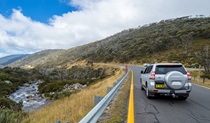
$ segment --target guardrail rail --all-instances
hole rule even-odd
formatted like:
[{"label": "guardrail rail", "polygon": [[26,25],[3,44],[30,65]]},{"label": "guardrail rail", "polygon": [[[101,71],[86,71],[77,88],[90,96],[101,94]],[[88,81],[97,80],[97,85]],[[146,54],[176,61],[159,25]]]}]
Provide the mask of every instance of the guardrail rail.
[{"label": "guardrail rail", "polygon": [[117,82],[116,86],[112,87],[114,88],[100,101],[88,114],[78,123],[96,123],[97,121],[100,117],[110,102],[111,101],[118,90],[119,88],[122,84],[127,76],[129,72],[129,71]]}]

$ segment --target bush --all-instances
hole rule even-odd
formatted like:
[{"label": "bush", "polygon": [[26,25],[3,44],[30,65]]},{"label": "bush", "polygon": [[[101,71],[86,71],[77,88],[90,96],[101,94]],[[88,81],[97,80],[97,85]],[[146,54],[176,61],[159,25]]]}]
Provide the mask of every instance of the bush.
[{"label": "bush", "polygon": [[42,93],[57,92],[61,91],[66,84],[68,84],[81,83],[81,80],[64,80],[62,81],[48,82],[43,83],[39,85],[39,92]]},{"label": "bush", "polygon": [[198,76],[198,71],[194,70],[192,71],[190,71],[190,75],[194,77]]},{"label": "bush", "polygon": [[15,111],[10,109],[4,108],[0,108],[0,123],[22,123],[22,121],[27,114],[28,113],[26,113],[22,111]]},{"label": "bush", "polygon": [[7,98],[0,98],[0,107],[4,107],[8,109],[15,110],[13,111],[17,111],[21,110],[22,104],[22,102],[18,103],[15,102]]},{"label": "bush", "polygon": [[200,78],[201,77],[202,78],[206,78],[210,79],[210,74],[201,74]]},{"label": "bush", "polygon": [[[71,85],[77,83],[79,83],[83,85],[89,85],[99,80],[97,79],[83,79],[85,80],[78,79],[80,80],[76,79],[78,80],[63,80],[51,82],[46,82],[39,85],[39,92],[41,93],[45,93],[47,97],[48,96],[50,95],[47,93],[54,92],[60,92],[65,88],[63,87],[67,84]],[[59,98],[61,97],[57,97],[55,96],[60,96],[60,94],[58,94],[57,95],[53,95],[53,98]],[[61,94],[62,95],[70,95],[68,94]],[[100,77],[99,79],[101,79]]]}]

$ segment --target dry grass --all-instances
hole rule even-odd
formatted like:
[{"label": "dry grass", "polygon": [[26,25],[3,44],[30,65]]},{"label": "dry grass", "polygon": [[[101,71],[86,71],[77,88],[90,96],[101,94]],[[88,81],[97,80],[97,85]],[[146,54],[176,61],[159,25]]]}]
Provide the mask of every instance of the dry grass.
[{"label": "dry grass", "polygon": [[66,64],[67,68],[68,69],[72,68],[74,66],[84,66],[88,63],[87,62],[86,60],[81,60],[83,61],[72,62],[74,63],[68,63]]},{"label": "dry grass", "polygon": [[120,88],[119,96],[118,94],[117,100],[116,100],[112,102],[111,103],[110,107],[111,111],[110,112],[109,110],[108,117],[105,122],[106,123],[121,123],[126,121],[127,119],[127,109],[128,97],[131,81],[131,72],[126,79],[126,80],[123,84],[121,90]]},{"label": "dry grass", "polygon": [[192,83],[193,83],[207,87],[210,87],[210,80],[206,78],[204,82],[203,78],[196,77],[192,77]]},{"label": "dry grass", "polygon": [[107,87],[111,87],[115,81],[116,82],[119,78],[120,79],[124,74],[121,67],[115,74],[115,75],[105,79],[92,85],[91,85],[83,90],[71,95],[68,97],[58,100],[57,100],[43,108],[39,110],[34,112],[30,112],[29,115],[23,122],[28,123],[53,123],[59,120],[62,122],[68,121],[72,123],[75,123],[82,119],[94,106],[94,95],[99,95],[103,96],[106,95],[106,91]]},{"label": "dry grass", "polygon": [[204,86],[209,87],[210,87],[210,80],[206,78],[207,79],[205,79],[198,77],[198,70],[193,70],[188,72],[192,73],[191,74],[192,78],[191,80],[192,82],[193,83]]},{"label": "dry grass", "polygon": [[198,83],[209,84],[210,86],[210,80],[206,78],[204,82],[203,83],[203,78],[196,77],[192,77],[192,81]]}]

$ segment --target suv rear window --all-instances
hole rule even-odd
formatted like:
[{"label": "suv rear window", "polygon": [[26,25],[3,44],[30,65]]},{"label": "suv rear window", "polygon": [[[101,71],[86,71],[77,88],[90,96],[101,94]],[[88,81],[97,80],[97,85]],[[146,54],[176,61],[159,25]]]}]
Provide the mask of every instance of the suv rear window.
[{"label": "suv rear window", "polygon": [[152,66],[149,66],[145,69],[144,73],[150,73],[152,69],[153,65],[150,65]]},{"label": "suv rear window", "polygon": [[183,66],[181,65],[157,65],[156,68],[155,73],[158,74],[165,74],[171,71],[178,71],[184,74],[186,74],[186,72]]}]

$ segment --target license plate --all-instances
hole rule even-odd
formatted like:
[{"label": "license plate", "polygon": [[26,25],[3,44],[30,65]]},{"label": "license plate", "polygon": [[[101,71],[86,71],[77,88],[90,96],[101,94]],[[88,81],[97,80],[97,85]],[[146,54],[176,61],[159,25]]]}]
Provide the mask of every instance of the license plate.
[{"label": "license plate", "polygon": [[164,88],[165,87],[164,84],[156,84],[155,87],[158,88]]}]

